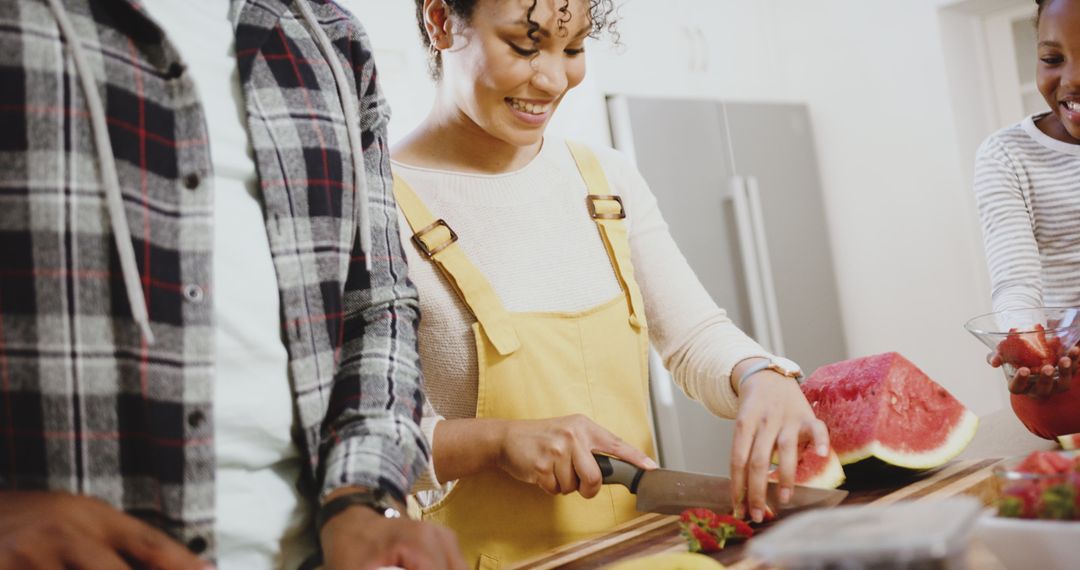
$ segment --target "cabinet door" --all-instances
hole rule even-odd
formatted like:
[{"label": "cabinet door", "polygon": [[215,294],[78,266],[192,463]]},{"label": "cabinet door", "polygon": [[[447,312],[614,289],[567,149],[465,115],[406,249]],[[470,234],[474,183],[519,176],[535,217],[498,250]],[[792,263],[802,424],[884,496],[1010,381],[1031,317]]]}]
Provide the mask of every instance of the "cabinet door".
[{"label": "cabinet door", "polygon": [[817,163],[808,113],[804,104],[725,104],[725,114],[732,143],[733,169],[739,176],[756,179],[760,203],[760,212],[775,291],[775,300],[784,355],[798,361],[808,374],[821,365],[845,359],[846,347],[841,318],[836,281]]},{"label": "cabinet door", "polygon": [[682,0],[627,0],[619,5],[617,22],[618,42],[613,44],[612,38],[605,36],[604,40],[590,44],[590,74],[594,74],[603,92],[649,96],[686,96],[700,93],[703,77],[699,69],[703,57],[700,36],[693,33],[681,7]]}]

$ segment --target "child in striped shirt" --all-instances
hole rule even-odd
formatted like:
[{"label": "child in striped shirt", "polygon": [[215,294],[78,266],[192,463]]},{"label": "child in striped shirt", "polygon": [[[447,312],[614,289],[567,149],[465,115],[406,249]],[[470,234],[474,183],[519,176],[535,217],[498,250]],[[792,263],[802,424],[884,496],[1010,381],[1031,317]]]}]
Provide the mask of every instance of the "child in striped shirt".
[{"label": "child in striped shirt", "polygon": [[[1050,306],[1080,306],[1080,161],[1080,0],[1038,0],[1038,45],[1037,84],[1051,111],[1031,116],[988,137],[977,153],[974,188],[985,239],[987,261],[992,283],[992,298],[994,311]],[[1055,368],[1049,365],[1037,371],[1021,367],[1009,383],[1014,411],[1031,431],[1043,437],[1080,432],[1080,389],[1057,386],[1050,380]],[[1074,348],[1058,362],[1063,378],[1069,378],[1080,350]],[[992,354],[988,360],[995,368],[1003,364],[1000,355]]]}]

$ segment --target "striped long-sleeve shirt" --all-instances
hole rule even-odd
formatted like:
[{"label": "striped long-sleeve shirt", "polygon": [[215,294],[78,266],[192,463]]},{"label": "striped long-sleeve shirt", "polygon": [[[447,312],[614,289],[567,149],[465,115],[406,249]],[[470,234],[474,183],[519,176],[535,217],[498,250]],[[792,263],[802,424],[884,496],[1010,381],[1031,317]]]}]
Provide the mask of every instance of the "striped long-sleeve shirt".
[{"label": "striped long-sleeve shirt", "polygon": [[1065,306],[1080,305],[1080,146],[1059,141],[1041,132],[1035,123],[1041,116],[1033,116],[994,134],[983,143],[977,154],[974,182],[974,189],[984,234],[987,261],[992,284],[992,302],[994,311],[1042,306]]}]

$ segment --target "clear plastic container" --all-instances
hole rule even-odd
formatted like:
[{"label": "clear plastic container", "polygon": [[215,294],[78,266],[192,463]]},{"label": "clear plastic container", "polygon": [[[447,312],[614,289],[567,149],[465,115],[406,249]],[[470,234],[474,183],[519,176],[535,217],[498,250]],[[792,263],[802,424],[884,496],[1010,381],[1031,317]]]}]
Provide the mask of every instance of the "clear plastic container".
[{"label": "clear plastic container", "polygon": [[984,508],[979,501],[971,497],[953,497],[936,501],[902,502],[884,506],[850,506],[804,512],[788,518],[749,542],[749,554],[783,570],[891,570],[895,569],[950,570],[965,569],[967,549],[972,528]]}]

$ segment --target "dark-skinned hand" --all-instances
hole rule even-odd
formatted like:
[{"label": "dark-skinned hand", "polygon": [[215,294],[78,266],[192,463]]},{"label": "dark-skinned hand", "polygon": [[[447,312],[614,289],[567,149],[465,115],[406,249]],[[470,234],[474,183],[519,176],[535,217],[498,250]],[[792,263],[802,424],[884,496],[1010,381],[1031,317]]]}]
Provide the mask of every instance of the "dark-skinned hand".
[{"label": "dark-skinned hand", "polygon": [[[325,570],[372,570],[384,567],[399,567],[408,570],[465,570],[466,566],[455,536],[447,528],[431,523],[416,521],[406,518],[386,518],[373,510],[362,505],[355,505],[330,518],[320,532]],[[398,511],[405,513],[405,508],[401,507]]]},{"label": "dark-skinned hand", "polygon": [[64,569],[125,570],[135,568],[149,568],[163,570],[208,570],[214,567],[159,530],[94,498],[55,492],[0,492],[0,568],[15,568],[29,570],[60,570]]},{"label": "dark-skinned hand", "polygon": [[[1056,369],[1053,365],[1047,364],[1037,371],[1027,367],[1017,367],[1014,375],[1008,382],[1008,388],[1011,393],[1027,395],[1038,398],[1044,398],[1063,391],[1068,388],[1069,383],[1053,380],[1056,371],[1062,379],[1071,379],[1080,363],[1080,346],[1075,346],[1059,359]],[[996,351],[987,355],[987,361],[992,367],[997,368],[1005,364],[1001,356]]]}]

